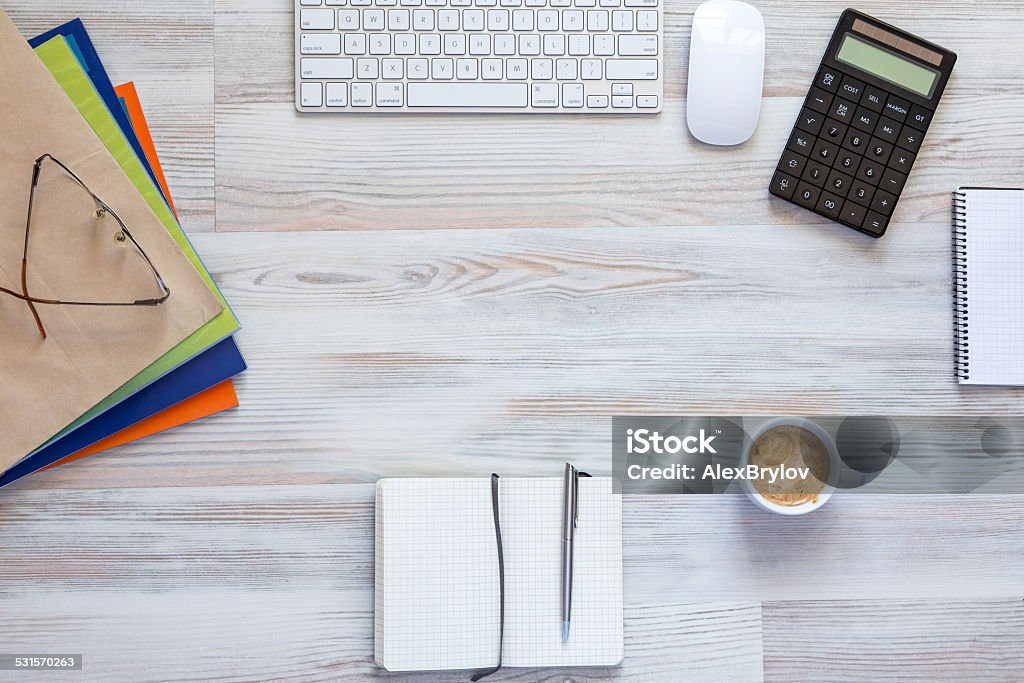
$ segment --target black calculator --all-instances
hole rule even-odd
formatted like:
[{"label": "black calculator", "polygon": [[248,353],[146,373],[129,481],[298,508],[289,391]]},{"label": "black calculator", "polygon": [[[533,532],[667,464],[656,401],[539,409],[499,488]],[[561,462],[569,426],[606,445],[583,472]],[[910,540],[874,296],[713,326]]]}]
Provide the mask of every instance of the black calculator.
[{"label": "black calculator", "polygon": [[773,178],[769,192],[876,238],[884,235],[957,58],[956,54],[849,8],[838,23]]}]

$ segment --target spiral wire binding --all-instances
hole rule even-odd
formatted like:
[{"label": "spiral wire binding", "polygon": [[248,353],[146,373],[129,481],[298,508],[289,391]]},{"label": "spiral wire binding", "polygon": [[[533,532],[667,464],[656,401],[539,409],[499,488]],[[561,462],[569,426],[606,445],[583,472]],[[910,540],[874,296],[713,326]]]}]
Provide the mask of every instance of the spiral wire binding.
[{"label": "spiral wire binding", "polygon": [[969,340],[969,325],[967,295],[967,258],[966,254],[967,236],[966,197],[965,193],[958,191],[953,193],[952,213],[954,314],[954,333],[955,375],[958,380],[968,380],[970,371]]}]

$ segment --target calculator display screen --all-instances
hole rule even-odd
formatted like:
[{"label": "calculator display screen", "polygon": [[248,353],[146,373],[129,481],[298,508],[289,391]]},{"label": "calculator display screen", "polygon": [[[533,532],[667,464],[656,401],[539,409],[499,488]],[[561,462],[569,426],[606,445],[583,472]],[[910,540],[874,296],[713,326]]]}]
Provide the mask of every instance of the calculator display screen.
[{"label": "calculator display screen", "polygon": [[934,71],[847,33],[835,57],[840,61],[856,67],[868,73],[928,98],[939,76],[938,72]]}]

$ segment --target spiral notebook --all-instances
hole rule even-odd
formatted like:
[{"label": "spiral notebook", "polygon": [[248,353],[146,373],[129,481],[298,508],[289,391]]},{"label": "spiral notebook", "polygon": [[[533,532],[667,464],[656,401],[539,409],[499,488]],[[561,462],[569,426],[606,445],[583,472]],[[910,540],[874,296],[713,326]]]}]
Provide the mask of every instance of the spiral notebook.
[{"label": "spiral notebook", "polygon": [[1005,385],[1024,386],[1024,190],[964,187],[953,194],[956,374],[960,384]]},{"label": "spiral notebook", "polygon": [[[500,611],[498,559],[489,479],[383,479],[377,484],[375,566],[375,662],[391,671],[470,669],[495,666],[499,657]],[[579,480],[579,524],[576,530],[571,638],[562,643],[560,606],[563,478],[501,478],[498,494],[505,569],[505,628],[503,664],[510,667],[613,666],[623,658],[623,619],[621,495],[614,493],[610,477]]]}]

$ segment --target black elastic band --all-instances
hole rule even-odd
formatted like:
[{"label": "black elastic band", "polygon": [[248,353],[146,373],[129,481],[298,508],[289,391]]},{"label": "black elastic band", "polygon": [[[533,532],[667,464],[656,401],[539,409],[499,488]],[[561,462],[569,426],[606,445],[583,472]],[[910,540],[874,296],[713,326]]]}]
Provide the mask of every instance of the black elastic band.
[{"label": "black elastic band", "polygon": [[499,647],[498,660],[497,666],[474,674],[470,680],[474,683],[499,671],[502,666],[502,662],[505,616],[505,587],[504,572],[503,549],[499,513],[499,475],[492,473],[491,478],[491,492],[493,516],[497,547],[499,576],[500,614]]}]

